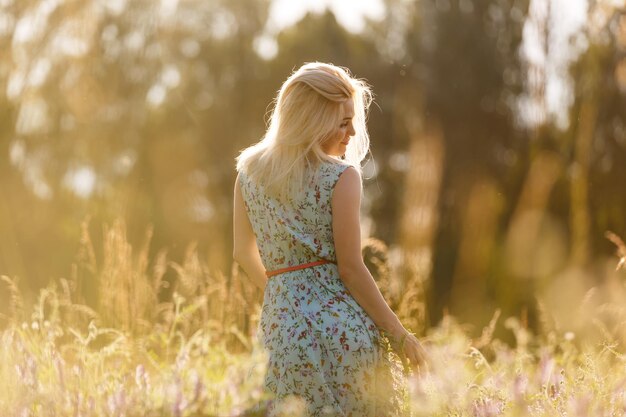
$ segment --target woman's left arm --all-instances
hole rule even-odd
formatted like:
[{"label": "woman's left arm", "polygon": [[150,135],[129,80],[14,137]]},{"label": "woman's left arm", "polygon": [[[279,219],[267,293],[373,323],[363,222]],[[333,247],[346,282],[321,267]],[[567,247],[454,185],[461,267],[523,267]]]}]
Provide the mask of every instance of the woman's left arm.
[{"label": "woman's left arm", "polygon": [[267,278],[265,274],[265,268],[262,262],[256,242],[256,238],[245,207],[240,187],[239,174],[235,182],[234,191],[233,228],[233,259],[243,268],[246,273],[261,290],[264,290],[267,282]]}]

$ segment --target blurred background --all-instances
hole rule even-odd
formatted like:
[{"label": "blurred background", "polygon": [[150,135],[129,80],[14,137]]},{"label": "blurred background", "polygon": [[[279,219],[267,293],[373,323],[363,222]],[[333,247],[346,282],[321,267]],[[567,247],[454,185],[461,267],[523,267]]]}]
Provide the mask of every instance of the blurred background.
[{"label": "blurred background", "polygon": [[[286,77],[304,62],[323,61],[346,67],[372,85],[376,99],[368,119],[373,151],[366,165],[363,227],[376,268],[386,271],[380,281],[389,300],[408,309],[420,304],[415,326],[434,326],[446,314],[483,326],[497,310],[520,317],[531,328],[540,325],[537,312],[549,307],[554,321],[573,328],[572,308],[595,297],[598,304],[624,293],[622,278],[616,271],[615,245],[604,236],[606,231],[626,236],[626,7],[623,0],[337,0],[333,1],[253,0],[0,0],[0,273],[15,281],[27,302],[54,279],[77,276],[85,303],[94,303],[106,275],[83,265],[122,262],[106,255],[113,223],[132,248],[145,247],[143,263],[155,261],[165,282],[174,279],[177,265],[194,252],[208,275],[237,276],[232,264],[232,193],[235,176],[234,157],[263,135],[272,100]],[[0,281],[0,313],[8,309],[10,292]],[[165,252],[170,263],[157,262]]]}]

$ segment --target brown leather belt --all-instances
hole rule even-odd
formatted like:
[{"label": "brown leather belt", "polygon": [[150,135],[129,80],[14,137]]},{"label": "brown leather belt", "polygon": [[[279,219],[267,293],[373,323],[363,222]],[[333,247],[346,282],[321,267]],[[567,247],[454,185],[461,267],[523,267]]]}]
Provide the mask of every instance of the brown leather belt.
[{"label": "brown leather belt", "polygon": [[287,267],[265,272],[265,273],[268,278],[282,273],[303,269],[311,267],[325,264],[330,263],[336,263],[325,259],[320,260],[312,262],[298,265],[294,266]]}]

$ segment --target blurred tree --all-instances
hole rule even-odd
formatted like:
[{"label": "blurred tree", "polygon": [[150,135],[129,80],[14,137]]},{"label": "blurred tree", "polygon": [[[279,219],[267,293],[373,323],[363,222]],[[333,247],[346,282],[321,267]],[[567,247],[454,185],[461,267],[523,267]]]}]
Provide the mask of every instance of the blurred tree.
[{"label": "blurred tree", "polygon": [[[485,257],[466,258],[466,262],[478,263],[481,267],[459,269],[460,249],[477,238],[476,233],[492,233],[484,237],[489,242],[496,241],[503,225],[510,216],[525,166],[527,141],[523,133],[515,128],[515,112],[513,101],[522,88],[519,57],[517,51],[521,41],[522,27],[528,4],[523,0],[479,1],[459,0],[443,1],[421,3],[419,13],[420,31],[407,32],[407,49],[414,60],[408,72],[422,88],[425,120],[435,120],[441,127],[444,149],[443,169],[438,200],[438,227],[435,239],[432,275],[432,299],[430,316],[433,323],[438,321],[445,308],[456,314],[468,314],[481,322],[491,315],[495,307],[487,280],[496,264],[495,252],[487,253]],[[463,221],[472,221],[463,215],[470,204],[479,205],[474,209],[483,216],[495,216],[493,226],[470,233],[468,228],[464,233]],[[474,199],[473,194],[488,189],[492,199],[497,197],[504,205]],[[451,289],[457,284],[463,287],[455,305],[451,305]]]},{"label": "blurred tree", "polygon": [[626,176],[626,80],[624,72],[626,61],[626,6],[619,7],[601,2],[593,2],[589,11],[590,18],[584,34],[590,45],[573,66],[570,73],[575,81],[575,101],[570,111],[572,121],[566,134],[572,138],[568,145],[571,157],[569,178],[570,200],[571,262],[575,264],[587,264],[591,255],[598,252],[598,247],[610,248],[604,237],[605,231],[610,230],[623,235],[626,231],[624,212],[626,208],[626,196],[623,191],[623,180]]},{"label": "blurred tree", "polygon": [[267,16],[268,0],[242,1],[200,2],[54,2],[32,1],[2,3],[2,54],[7,57],[1,69],[6,101],[0,103],[8,117],[1,126],[6,132],[0,148],[10,159],[2,158],[2,193],[11,193],[6,204],[7,224],[0,224],[9,240],[1,247],[0,270],[4,273],[24,275],[35,289],[52,277],[66,274],[79,242],[80,222],[87,214],[92,215],[94,226],[121,216],[129,219],[130,239],[136,242],[141,238],[148,223],[155,223],[154,246],[169,246],[180,255],[191,240],[201,240],[203,248],[221,269],[227,266],[223,242],[213,236],[229,233],[230,199],[225,200],[225,164],[232,164],[232,136],[248,134],[240,128],[252,126],[240,120],[249,113],[247,97],[254,97],[255,62],[261,62],[252,49],[252,41],[263,27]]},{"label": "blurred tree", "polygon": [[[527,210],[526,218],[532,221],[512,225],[510,229],[523,229],[527,237],[526,250],[509,249],[524,267],[516,269],[514,261],[507,266],[515,276],[530,278],[534,284],[533,294],[539,298],[543,312],[554,314],[555,322],[563,331],[575,328],[576,324],[571,322],[573,303],[605,277],[596,273],[605,267],[605,255],[614,248],[604,237],[607,229],[624,234],[625,225],[623,213],[626,208],[623,187],[626,142],[624,128],[625,83],[620,76],[620,67],[623,63],[625,46],[623,34],[626,29],[623,17],[626,3],[595,1],[589,3],[579,30],[568,39],[565,46],[577,54],[567,66],[568,71],[561,75],[567,92],[572,98],[559,114],[542,121],[536,128],[532,165],[545,168],[537,174],[528,176],[527,186],[535,182],[534,192],[526,193],[544,200],[541,210]],[[540,92],[545,98],[549,97],[547,88]],[[552,56],[557,53],[552,45]],[[549,64],[543,68],[544,73],[549,68]]]}]

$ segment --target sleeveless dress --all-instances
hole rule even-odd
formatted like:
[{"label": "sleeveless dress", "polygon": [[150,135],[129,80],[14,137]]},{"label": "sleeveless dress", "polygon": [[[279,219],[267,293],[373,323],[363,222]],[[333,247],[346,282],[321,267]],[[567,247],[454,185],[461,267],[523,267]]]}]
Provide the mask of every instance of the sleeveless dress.
[{"label": "sleeveless dress", "polygon": [[[310,416],[381,417],[406,415],[406,384],[398,364],[388,351],[382,335],[370,317],[351,295],[341,280],[335,262],[283,273],[270,277],[264,291],[264,297],[257,335],[270,356],[263,386],[274,399],[268,405],[268,415]],[[333,189],[342,172],[350,165],[339,162],[323,161],[309,171],[303,196],[284,203],[265,194],[263,186],[254,182],[241,171],[240,182],[243,198],[264,266],[269,271],[321,260],[336,262],[332,225],[331,200]]]}]

